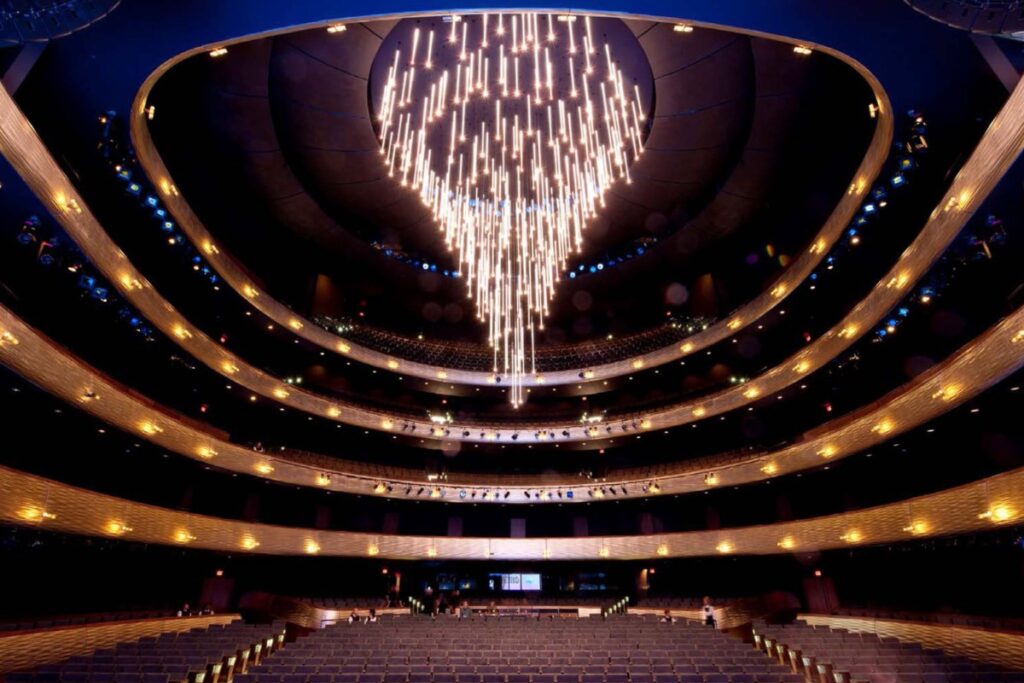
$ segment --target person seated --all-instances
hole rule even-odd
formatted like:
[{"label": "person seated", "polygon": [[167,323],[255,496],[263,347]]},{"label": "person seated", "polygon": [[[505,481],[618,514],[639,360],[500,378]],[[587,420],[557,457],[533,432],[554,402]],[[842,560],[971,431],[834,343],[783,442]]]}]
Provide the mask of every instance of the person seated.
[{"label": "person seated", "polygon": [[180,617],[185,617],[192,616],[192,610],[189,603],[186,601],[178,611],[176,616]]},{"label": "person seated", "polygon": [[705,596],[703,599],[703,605],[701,609],[704,624],[712,627],[716,626],[716,622],[714,612],[715,608],[713,605],[709,596]]},{"label": "person seated", "polygon": [[675,619],[672,615],[670,609],[665,609],[663,615],[660,620],[661,623],[674,623]]},{"label": "person seated", "polygon": [[210,603],[206,603],[202,609],[201,614],[205,616],[210,616],[214,615],[214,611],[212,606]]},{"label": "person seated", "polygon": [[350,614],[348,618],[348,623],[351,624],[357,623],[361,621],[361,618],[358,613],[358,610],[354,608]]},{"label": "person seated", "polygon": [[378,619],[375,608],[371,608],[369,611],[369,614],[366,620],[366,623],[377,623]]}]

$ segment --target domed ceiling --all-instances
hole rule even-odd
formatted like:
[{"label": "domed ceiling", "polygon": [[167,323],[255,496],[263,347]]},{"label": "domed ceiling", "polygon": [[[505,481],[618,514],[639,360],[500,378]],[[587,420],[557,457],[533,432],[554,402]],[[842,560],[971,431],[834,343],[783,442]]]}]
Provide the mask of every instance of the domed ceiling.
[{"label": "domed ceiling", "polygon": [[[870,90],[851,69],[831,58],[802,59],[789,44],[718,30],[683,31],[664,23],[595,18],[593,32],[610,46],[624,77],[651,106],[644,152],[629,168],[633,183],[616,182],[605,195],[606,204],[583,232],[582,250],[567,265],[574,275],[559,282],[540,348],[650,329],[673,317],[718,315],[757,294],[813,235],[844,190],[868,142],[872,125],[864,113]],[[445,35],[450,26],[443,17],[352,23],[336,33],[314,28],[232,46],[230,60],[212,60],[204,54],[182,62],[160,80],[150,100],[161,114],[150,123],[154,140],[182,192],[215,235],[271,292],[300,312],[352,319],[405,335],[482,344],[487,334],[460,279],[446,275],[459,267],[418,194],[387,175],[375,124],[375,102],[394,53],[416,28]]]}]

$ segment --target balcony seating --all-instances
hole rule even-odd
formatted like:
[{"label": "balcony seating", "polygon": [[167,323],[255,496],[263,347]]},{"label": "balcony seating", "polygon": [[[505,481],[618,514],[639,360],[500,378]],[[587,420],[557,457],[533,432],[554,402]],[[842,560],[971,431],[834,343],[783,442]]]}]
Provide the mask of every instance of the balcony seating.
[{"label": "balcony seating", "polygon": [[867,633],[852,633],[845,630],[811,626],[804,622],[798,621],[791,625],[779,626],[754,622],[755,646],[777,661],[788,664],[793,672],[803,674],[806,683],[847,683],[861,681],[876,683],[1024,683],[1024,672],[1009,670],[997,665],[973,661],[965,657],[948,655],[941,649],[924,647],[920,644]]},{"label": "balcony seating", "polygon": [[851,608],[836,609],[835,615],[873,619],[885,619],[946,625],[963,626],[1015,632],[1024,632],[1024,618],[992,617],[943,612],[922,612],[902,610],[889,610],[870,608]]},{"label": "balcony seating", "polygon": [[42,618],[30,618],[20,619],[16,621],[0,622],[0,632],[4,633],[40,629],[48,629],[117,621],[126,621],[174,616],[175,611],[171,609],[157,610],[136,610],[73,614]]},{"label": "balcony seating", "polygon": [[284,645],[284,623],[250,625],[237,620],[225,625],[218,625],[177,633],[167,633],[117,645],[112,648],[97,650],[90,655],[72,657],[60,663],[42,665],[31,670],[6,674],[4,683],[181,683],[226,683],[234,675],[262,662],[267,655]]}]

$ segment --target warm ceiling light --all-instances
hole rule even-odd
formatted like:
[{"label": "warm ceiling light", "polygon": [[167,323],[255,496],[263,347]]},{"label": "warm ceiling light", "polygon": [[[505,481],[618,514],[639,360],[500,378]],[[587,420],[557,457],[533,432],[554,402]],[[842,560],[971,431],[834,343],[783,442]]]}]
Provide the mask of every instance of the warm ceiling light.
[{"label": "warm ceiling light", "polygon": [[694,27],[689,24],[679,23],[674,25],[673,31],[679,33],[691,33],[694,31]]},{"label": "warm ceiling light", "polygon": [[289,320],[288,324],[290,328],[297,331],[303,329],[303,323],[299,320],[294,318]]},{"label": "warm ceiling light", "polygon": [[337,349],[340,353],[347,354],[351,352],[351,347],[347,344],[343,342],[339,342],[337,345]]},{"label": "warm ceiling light", "polygon": [[110,520],[105,527],[106,532],[113,535],[122,535],[132,531],[132,528],[122,521],[118,520]]},{"label": "warm ceiling light", "polygon": [[247,534],[242,537],[240,544],[243,549],[248,550],[252,550],[260,546],[260,544],[255,537],[249,534]]},{"label": "warm ceiling light", "polygon": [[535,383],[540,384],[544,384],[546,383],[546,379],[544,375],[540,374],[539,374],[535,376]]},{"label": "warm ceiling light", "polygon": [[799,45],[793,47],[793,52],[802,56],[810,55],[812,53],[812,49],[806,46]]},{"label": "warm ceiling light", "polygon": [[442,495],[442,490],[438,487],[436,487],[431,490],[430,495],[431,498],[440,498]]},{"label": "warm ceiling light", "polygon": [[777,543],[778,547],[786,550],[790,550],[796,547],[796,542],[794,537],[790,536],[786,536]]},{"label": "warm ceiling light", "polygon": [[144,288],[140,281],[129,273],[122,273],[118,279],[123,287],[128,290],[139,290]]},{"label": "warm ceiling light", "polygon": [[913,535],[923,535],[929,532],[930,526],[924,521],[918,520],[903,528],[903,531],[910,533]]},{"label": "warm ceiling light", "polygon": [[848,324],[839,331],[838,336],[841,338],[851,338],[857,333],[858,329],[856,325],[852,324]]},{"label": "warm ceiling light", "polygon": [[255,298],[259,296],[259,292],[256,288],[249,284],[244,284],[242,290],[243,288],[243,294],[248,298]]},{"label": "warm ceiling light", "polygon": [[281,399],[285,399],[289,397],[289,392],[283,388],[279,387],[273,390],[272,393],[275,398]]},{"label": "warm ceiling light", "polygon": [[[487,14],[462,22],[461,41],[456,40],[456,24],[440,49],[444,60],[452,59],[453,68],[432,71],[434,30],[420,40],[420,28],[395,56],[381,94],[378,114],[380,151],[389,175],[416,192],[438,222],[446,247],[455,253],[480,318],[488,324],[488,341],[494,349],[496,372],[508,377],[509,401],[516,407],[525,400],[524,377],[535,373],[534,338],[549,313],[549,306],[569,256],[581,249],[583,231],[603,206],[605,192],[618,181],[630,182],[630,165],[641,154],[647,115],[639,91],[617,66],[609,44],[596,45],[588,16],[582,33],[573,22],[554,23],[555,15],[528,12],[507,14],[513,31],[487,33]],[[470,21],[479,21],[482,37],[476,49],[466,44]],[[556,41],[566,41],[570,47],[565,58],[551,48]],[[582,56],[572,55],[577,35],[581,43]]]},{"label": "warm ceiling light", "polygon": [[799,374],[803,374],[807,372],[810,368],[810,362],[805,359],[800,361],[795,365],[793,367],[793,371]]},{"label": "warm ceiling light", "polygon": [[218,455],[218,452],[212,448],[208,446],[199,446],[196,452],[199,457],[206,459],[210,459]]},{"label": "warm ceiling light", "polygon": [[777,464],[773,462],[769,462],[761,467],[761,472],[768,475],[773,475],[777,474],[778,470]]},{"label": "warm ceiling light", "polygon": [[[1024,340],[1024,328],[1015,333],[1011,338],[1011,343],[1015,344],[1019,343]],[[0,345],[2,345],[2,335],[0,335]]]},{"label": "warm ceiling light", "polygon": [[427,550],[427,556],[432,558],[437,557],[438,553],[437,549],[434,547],[429,547]]},{"label": "warm ceiling light", "polygon": [[818,254],[823,252],[826,246],[826,242],[824,238],[820,238],[812,244],[809,250],[813,254]]},{"label": "warm ceiling light", "polygon": [[871,431],[880,435],[884,435],[892,432],[895,426],[893,421],[888,418],[884,418],[872,427]]},{"label": "warm ceiling light", "polygon": [[335,419],[341,416],[341,410],[336,406],[330,406],[326,412],[327,416]]},{"label": "warm ceiling light", "polygon": [[705,407],[699,406],[692,409],[692,415],[697,418],[701,418],[705,416],[707,411]]},{"label": "warm ceiling light", "polygon": [[0,329],[0,348],[6,348],[16,346],[20,343],[17,337],[16,337],[9,331]]},{"label": "warm ceiling light", "polygon": [[381,421],[380,425],[382,429],[388,431],[393,429],[394,425],[393,420],[385,418]]},{"label": "warm ceiling light", "polygon": [[374,493],[381,494],[385,493],[387,489],[386,484],[382,482],[378,482],[373,489]]},{"label": "warm ceiling light", "polygon": [[218,58],[223,56],[228,53],[228,49],[225,47],[219,47],[213,49],[208,52],[209,56],[213,58]]},{"label": "warm ceiling light", "polygon": [[949,384],[942,387],[934,393],[932,394],[932,398],[948,402],[954,400],[962,391],[962,386],[958,384]]},{"label": "warm ceiling light", "polygon": [[727,554],[733,552],[734,546],[730,542],[726,541],[722,541],[716,545],[716,551],[722,554]]},{"label": "warm ceiling light", "polygon": [[175,531],[173,538],[176,543],[183,544],[187,544],[197,539],[186,529],[182,528]]},{"label": "warm ceiling light", "polygon": [[603,489],[598,488],[598,489],[593,490],[593,497],[598,498],[602,498],[606,495],[605,494]]},{"label": "warm ceiling light", "polygon": [[704,480],[705,485],[710,486],[715,486],[719,484],[719,478],[717,473],[709,473],[705,475]]},{"label": "warm ceiling light", "polygon": [[313,539],[306,539],[303,548],[305,553],[310,554],[316,554],[320,552],[321,548],[319,544]]},{"label": "warm ceiling light", "polygon": [[326,473],[319,473],[316,478],[316,485],[324,487],[329,486],[331,482],[331,476]]},{"label": "warm ceiling light", "polygon": [[648,491],[649,493],[656,494],[661,492],[661,486],[656,482],[649,484]]},{"label": "warm ceiling light", "polygon": [[344,24],[332,24],[327,27],[327,32],[330,34],[336,34],[346,32],[348,27]]},{"label": "warm ceiling light", "polygon": [[787,290],[787,286],[783,283],[778,283],[770,292],[771,296],[775,298],[780,298],[785,294]]},{"label": "warm ceiling light", "polygon": [[757,398],[760,394],[759,389],[753,386],[749,386],[743,393],[743,396],[748,399],[753,399]]},{"label": "warm ceiling light", "polygon": [[212,241],[208,240],[204,240],[202,244],[202,248],[204,252],[208,255],[215,255],[220,253],[218,248]]},{"label": "warm ceiling light", "polygon": [[182,340],[191,339],[193,335],[186,327],[181,324],[175,324],[172,329],[172,332],[175,337]]},{"label": "warm ceiling light", "polygon": [[892,288],[901,289],[906,286],[910,279],[910,273],[907,271],[901,271],[900,273],[892,277],[886,284],[886,288]]},{"label": "warm ceiling light", "polygon": [[667,545],[662,544],[657,547],[657,555],[664,557],[669,554],[669,549]]},{"label": "warm ceiling light", "polygon": [[1004,504],[997,504],[985,512],[979,515],[979,519],[987,519],[995,523],[1003,523],[1009,521],[1015,517],[1015,513],[1013,509]]},{"label": "warm ceiling light", "polygon": [[817,455],[821,456],[821,457],[826,459],[830,458],[834,456],[839,452],[836,446],[830,444],[826,444],[817,451]]},{"label": "warm ceiling light", "polygon": [[54,203],[65,212],[72,213],[82,214],[83,210],[81,206],[75,198],[69,196],[62,192],[57,192],[54,196]]},{"label": "warm ceiling light", "polygon": [[640,421],[640,428],[646,430],[652,428],[652,423],[650,419],[645,418]]},{"label": "warm ceiling light", "polygon": [[687,354],[693,351],[694,347],[693,343],[688,342],[680,345],[680,353]]},{"label": "warm ceiling light", "polygon": [[231,375],[236,374],[239,370],[238,366],[228,360],[226,360],[221,363],[221,367],[223,371],[227,374]]},{"label": "warm ceiling light", "polygon": [[645,364],[644,360],[642,359],[637,359],[632,362],[632,365],[633,369],[637,369],[638,370],[643,368]]},{"label": "warm ceiling light", "polygon": [[261,462],[256,465],[255,468],[258,473],[265,475],[269,475],[274,471],[274,467],[269,463],[265,462]]},{"label": "warm ceiling light", "polygon": [[389,359],[387,362],[387,366],[388,368],[393,370],[398,368],[399,367],[399,363],[398,361],[393,359]]},{"label": "warm ceiling light", "polygon": [[593,370],[585,370],[584,369],[583,374],[584,379],[590,379],[594,378],[595,374]]},{"label": "warm ceiling light", "polygon": [[599,550],[599,556],[603,558],[607,558],[610,554],[610,549],[606,546],[602,546]]},{"label": "warm ceiling light", "polygon": [[375,544],[371,544],[367,550],[369,556],[375,556],[379,555],[380,549],[379,551],[379,546]]},{"label": "warm ceiling light", "polygon": [[742,320],[738,318],[734,318],[727,323],[727,327],[731,330],[735,330],[740,328],[742,324]]},{"label": "warm ceiling light", "polygon": [[149,421],[144,421],[138,424],[139,430],[145,434],[151,436],[161,433],[165,430],[156,423]]},{"label": "warm ceiling light", "polygon": [[436,374],[437,379],[438,379],[442,380],[447,379],[448,375],[447,372],[443,371],[438,371]]},{"label": "warm ceiling light", "polygon": [[18,517],[27,522],[38,523],[48,520],[56,519],[56,515],[49,512],[43,508],[29,505],[22,508],[17,513]]},{"label": "warm ceiling light", "polygon": [[841,536],[840,535],[840,539],[847,543],[852,543],[850,544],[858,543],[863,540],[863,535],[860,531],[855,529],[851,529]]}]

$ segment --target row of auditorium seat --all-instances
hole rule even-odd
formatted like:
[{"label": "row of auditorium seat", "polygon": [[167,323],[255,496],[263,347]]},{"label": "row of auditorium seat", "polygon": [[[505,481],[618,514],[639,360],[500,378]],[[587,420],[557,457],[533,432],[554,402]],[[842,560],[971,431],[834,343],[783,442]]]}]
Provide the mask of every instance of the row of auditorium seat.
[{"label": "row of auditorium seat", "polygon": [[486,620],[429,619],[420,617],[401,616],[371,624],[345,622],[322,629],[288,647],[264,666],[236,678],[234,683],[801,683],[801,678],[725,634],[691,622],[663,624],[653,619],[621,617],[573,620],[498,619]]},{"label": "row of auditorium seat", "polygon": [[242,673],[263,661],[267,655],[284,645],[284,623],[264,624],[248,624],[237,620],[230,623],[143,638],[96,651],[89,655],[75,656],[59,663],[42,665],[31,670],[6,674],[5,683],[182,683],[226,683],[237,673]]},{"label": "row of auditorium seat", "polygon": [[803,674],[808,683],[848,683],[852,681],[869,681],[873,683],[1024,683],[1024,672],[1008,670],[997,665],[973,661],[965,657],[947,655],[942,649],[926,648],[919,644],[868,633],[855,633],[823,626],[812,626],[800,620],[790,625],[769,625],[756,621],[754,628],[755,646],[775,660],[789,665],[792,671]]},{"label": "row of auditorium seat", "polygon": [[[606,597],[581,598],[576,596],[545,596],[513,597],[503,596],[470,599],[470,603],[474,605],[493,603],[498,606],[514,606],[518,605],[545,606],[571,605],[585,607],[600,607],[608,604],[610,600]],[[312,606],[331,609],[360,609],[379,608],[385,605],[387,599],[377,596],[366,596],[362,597],[315,597],[298,599]],[[702,597],[654,597],[637,599],[632,605],[638,607],[686,609],[700,608]],[[721,606],[726,604],[726,600],[716,599],[716,605]]]}]

